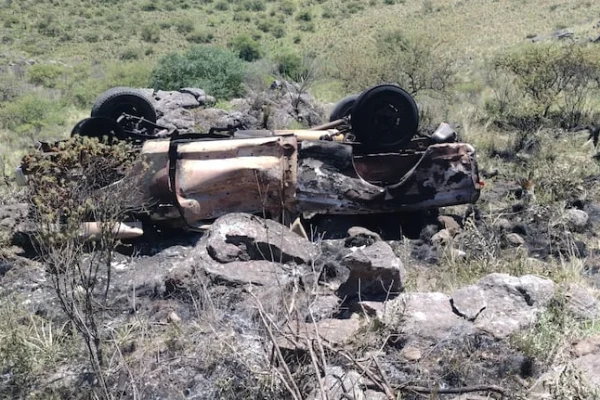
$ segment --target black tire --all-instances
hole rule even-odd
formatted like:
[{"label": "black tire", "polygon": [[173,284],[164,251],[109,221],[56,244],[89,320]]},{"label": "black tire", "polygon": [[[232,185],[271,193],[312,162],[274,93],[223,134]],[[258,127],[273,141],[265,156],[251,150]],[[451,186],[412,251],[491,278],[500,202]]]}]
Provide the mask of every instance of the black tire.
[{"label": "black tire", "polygon": [[150,100],[145,97],[140,91],[127,87],[115,87],[106,91],[99,96],[92,107],[91,117],[105,117],[117,121],[121,115],[125,113],[146,119],[152,123],[156,123],[157,119],[156,111]]},{"label": "black tire", "polygon": [[419,121],[419,114],[417,106],[411,95],[396,85],[385,84],[372,87],[361,94],[354,105],[351,115],[352,130],[357,139],[361,144],[370,149],[379,149],[394,150],[399,148],[417,133]]},{"label": "black tire", "polygon": [[330,122],[338,120],[346,117],[350,115],[352,111],[354,105],[359,95],[352,95],[344,98],[337,103],[331,113],[329,120]]},{"label": "black tire", "polygon": [[106,117],[91,117],[80,121],[75,125],[71,132],[71,137],[78,135],[83,136],[97,138],[102,141],[105,140],[109,143],[122,138],[124,136],[122,127],[114,120]]}]

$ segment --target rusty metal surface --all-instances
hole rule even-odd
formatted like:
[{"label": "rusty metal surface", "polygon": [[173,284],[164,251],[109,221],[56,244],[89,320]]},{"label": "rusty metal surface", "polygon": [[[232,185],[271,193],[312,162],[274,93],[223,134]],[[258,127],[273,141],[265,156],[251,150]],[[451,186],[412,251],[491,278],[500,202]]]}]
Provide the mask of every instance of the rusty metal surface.
[{"label": "rusty metal surface", "polygon": [[[186,221],[194,223],[215,218],[230,212],[266,212],[275,217],[283,211],[296,213],[349,214],[415,210],[475,202],[479,195],[479,179],[474,149],[470,144],[450,143],[432,145],[419,152],[354,156],[351,145],[334,142],[302,142],[300,149],[295,135],[259,138],[180,143],[177,152],[175,188],[170,187],[168,176],[168,141],[148,141],[141,152],[149,168],[142,180],[147,187],[148,195],[164,205],[155,209],[154,219],[177,224],[182,217],[172,205],[173,194],[176,194]],[[375,181],[372,176],[385,177],[386,183]]]},{"label": "rusty metal surface", "polygon": [[[174,188],[169,186],[168,174],[169,164],[167,156],[169,141],[153,142],[149,141],[141,151],[149,167],[142,180],[148,187],[148,195],[164,203],[168,203],[174,192],[182,209],[185,219],[192,223],[208,219],[212,219],[230,212],[258,212],[263,211],[274,214],[280,213],[286,202],[293,201],[296,181],[296,158],[297,142],[293,135],[251,139],[206,141],[193,141],[179,145],[177,149],[177,162]],[[161,219],[177,218],[177,213],[168,206],[161,211]]]},{"label": "rusty metal surface", "polygon": [[[349,170],[331,168],[326,156],[320,159],[315,158],[301,159],[299,165],[298,194],[297,211],[308,213],[350,214],[359,213],[372,213],[423,209],[475,202],[479,195],[479,180],[474,150],[472,145],[461,143],[431,145],[424,152],[417,163],[407,171],[400,172],[397,183],[386,185],[379,185],[368,182],[356,173],[356,168]],[[375,160],[384,156],[372,155]],[[319,179],[320,175],[329,177],[327,179]]]}]

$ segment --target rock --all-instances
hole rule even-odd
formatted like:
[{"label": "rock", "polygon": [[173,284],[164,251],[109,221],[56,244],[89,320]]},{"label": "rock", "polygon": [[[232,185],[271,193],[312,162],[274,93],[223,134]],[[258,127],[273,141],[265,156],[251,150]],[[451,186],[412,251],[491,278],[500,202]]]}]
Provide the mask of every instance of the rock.
[{"label": "rock", "polygon": [[443,229],[431,236],[431,241],[434,246],[442,246],[447,244],[452,240],[452,236],[449,230],[445,229]]},{"label": "rock", "polygon": [[342,264],[348,268],[350,272],[347,280],[338,288],[338,295],[343,298],[346,297],[353,297],[358,294],[369,297],[388,296],[398,294],[403,288],[403,280],[405,272],[401,261],[394,253],[391,247],[386,242],[375,242],[374,244],[357,250],[349,254],[342,260]]},{"label": "rock", "polygon": [[278,338],[278,346],[283,349],[292,350],[304,350],[318,337],[326,343],[334,347],[339,347],[351,342],[357,335],[361,328],[361,322],[357,315],[353,315],[350,319],[324,319],[317,322],[292,322],[282,336]]},{"label": "rock", "polygon": [[334,295],[318,295],[311,303],[309,306],[310,308],[310,312],[306,318],[306,322],[311,322],[311,320],[318,321],[325,319],[332,318],[339,312],[340,299]]},{"label": "rock", "polygon": [[451,236],[453,236],[460,232],[461,228],[458,222],[453,217],[446,215],[440,215],[437,219],[441,226],[450,233]]},{"label": "rock", "polygon": [[252,284],[262,286],[273,286],[282,285],[290,281],[292,274],[283,269],[282,265],[275,262],[260,260],[242,262],[236,261],[223,264],[214,262],[203,264],[202,268],[211,278],[214,282],[231,286],[239,286],[248,284]]},{"label": "rock", "polygon": [[421,351],[418,347],[406,346],[402,349],[402,350],[400,354],[402,357],[409,361],[416,361],[420,360],[422,356],[422,352]]},{"label": "rock", "polygon": [[181,318],[176,312],[172,311],[173,312],[170,312],[167,318],[167,320],[169,323],[178,324],[182,322]]},{"label": "rock", "polygon": [[513,247],[517,247],[521,246],[525,244],[525,241],[519,234],[515,233],[510,233],[506,235],[505,235],[504,239],[508,245]]},{"label": "rock", "polygon": [[600,351],[596,348],[594,352],[584,355],[578,358],[573,361],[574,366],[578,368],[584,375],[586,382],[596,389],[600,389]]},{"label": "rock", "polygon": [[575,284],[570,284],[566,290],[566,309],[576,317],[582,320],[595,320],[600,318],[600,308],[598,299],[591,289],[581,285]]},{"label": "rock", "polygon": [[386,303],[386,308],[381,319],[383,324],[406,339],[409,343],[414,342],[428,345],[448,338],[461,336],[472,332],[470,324],[464,319],[453,313],[450,304],[450,297],[442,293],[405,293]]},{"label": "rock", "polygon": [[570,209],[565,211],[563,218],[566,228],[572,231],[577,232],[582,232],[587,226],[589,218],[588,214],[584,211],[577,209]]},{"label": "rock", "polygon": [[332,400],[339,400],[350,398],[357,400],[367,400],[364,392],[362,388],[364,385],[362,375],[354,371],[345,371],[339,366],[328,367],[328,371],[323,380],[323,385],[326,393],[322,393],[321,388],[317,386],[315,390],[308,395],[308,400],[320,400],[324,398]]},{"label": "rock", "polygon": [[493,273],[479,280],[476,284],[462,288],[452,294],[453,307],[457,314],[474,321],[474,325],[477,330],[490,334],[499,339],[505,338],[518,331],[529,327],[555,294],[555,284],[550,280],[530,275],[526,275],[518,278],[505,274]]},{"label": "rock", "polygon": [[595,353],[598,354],[600,353],[600,335],[589,337],[580,340],[574,343],[573,344],[572,352],[576,357],[580,357]]},{"label": "rock", "polygon": [[388,398],[384,393],[369,389],[365,391],[365,400],[388,400]]},{"label": "rock", "polygon": [[348,236],[345,241],[345,247],[354,247],[367,246],[371,245],[376,242],[382,240],[380,235],[362,227],[353,227],[348,230]]},{"label": "rock", "polygon": [[553,32],[552,35],[553,38],[558,40],[562,40],[566,39],[571,38],[574,36],[574,33],[571,31],[567,29],[560,29],[560,30]]},{"label": "rock", "polygon": [[313,246],[311,242],[292,232],[286,227],[272,220],[266,220],[249,214],[237,213],[231,213],[217,219],[206,233],[206,248],[210,256],[215,260],[222,263],[253,260],[272,261],[278,263],[293,263],[310,265],[313,258]]},{"label": "rock", "polygon": [[211,105],[215,103],[215,99],[211,96],[206,95],[205,91],[201,89],[197,88],[183,88],[179,90],[179,92],[189,94],[191,94],[201,106],[210,105]]}]

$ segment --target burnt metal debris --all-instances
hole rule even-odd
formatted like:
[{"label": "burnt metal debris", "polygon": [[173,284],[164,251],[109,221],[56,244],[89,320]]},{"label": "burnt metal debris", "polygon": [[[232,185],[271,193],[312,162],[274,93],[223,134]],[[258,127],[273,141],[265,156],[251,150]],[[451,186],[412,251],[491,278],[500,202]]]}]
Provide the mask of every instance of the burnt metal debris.
[{"label": "burnt metal debris", "polygon": [[[412,97],[395,85],[377,85],[356,96],[344,99],[343,107],[336,107],[331,122],[308,130],[245,130],[240,127],[217,128],[202,134],[179,134],[174,130],[170,131],[156,124],[156,113],[142,93],[131,89],[121,91],[113,89],[101,95],[93,110],[93,116],[77,124],[71,134],[99,137],[109,140],[128,140],[140,145],[139,161],[144,167],[138,176],[145,204],[151,204],[149,215],[152,223],[174,227],[198,228],[220,216],[233,212],[259,213],[278,219],[284,215],[293,218],[299,215],[310,216],[318,214],[367,214],[422,210],[460,204],[477,202],[482,184],[478,173],[475,149],[470,144],[458,142],[456,134],[448,124],[442,123],[432,135],[418,134],[418,110]],[[129,237],[136,234],[124,229]],[[20,173],[20,182],[26,181]]]}]

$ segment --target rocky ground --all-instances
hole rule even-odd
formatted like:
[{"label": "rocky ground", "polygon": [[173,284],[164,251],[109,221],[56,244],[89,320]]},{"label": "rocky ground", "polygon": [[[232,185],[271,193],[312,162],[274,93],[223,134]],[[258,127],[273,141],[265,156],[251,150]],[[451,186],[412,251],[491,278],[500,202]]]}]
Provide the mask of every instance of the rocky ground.
[{"label": "rocky ground", "polygon": [[[407,399],[590,399],[598,397],[600,386],[600,340],[598,295],[600,199],[594,195],[595,177],[590,176],[585,190],[563,187],[564,196],[547,201],[499,170],[483,170],[487,185],[475,206],[458,206],[418,215],[389,215],[374,217],[323,217],[305,222],[309,240],[272,221],[245,214],[229,214],[217,220],[204,234],[171,232],[121,245],[112,262],[108,297],[96,292],[95,319],[98,323],[107,391],[114,398],[173,399]],[[27,216],[27,207],[19,203],[16,195],[1,202],[0,313],[5,325],[0,331],[0,398],[87,398],[98,391],[87,352],[57,296],[52,273],[19,233]],[[268,100],[232,102],[240,110],[228,111],[197,107],[209,101],[201,92],[182,92],[193,107],[183,105],[179,94],[155,93],[153,99],[178,106],[159,107],[162,123],[192,129],[220,117],[225,125],[242,119],[250,127],[260,127]],[[311,106],[301,112],[312,125],[320,114]],[[291,115],[289,105],[281,107],[277,122]],[[172,116],[177,112],[189,119],[183,122]],[[106,283],[107,271],[102,269],[99,279]]]}]

